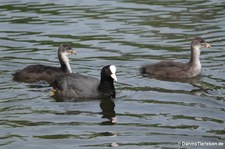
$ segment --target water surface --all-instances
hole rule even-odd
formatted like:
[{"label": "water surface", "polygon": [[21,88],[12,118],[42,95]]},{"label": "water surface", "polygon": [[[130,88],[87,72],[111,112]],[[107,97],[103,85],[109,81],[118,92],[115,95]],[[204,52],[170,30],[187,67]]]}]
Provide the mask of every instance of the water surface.
[{"label": "water surface", "polygon": [[[224,100],[225,96],[225,53],[224,49],[225,45],[225,2],[221,0],[206,0],[186,1],[163,0],[157,1],[137,0],[110,0],[74,1],[70,0],[62,1],[34,0],[30,1],[22,0],[2,0],[0,6],[0,95],[0,148],[5,149],[11,148],[36,149],[48,147],[57,149],[86,148],[104,148],[113,147],[134,149],[165,148],[182,148],[178,143],[182,141],[191,142],[225,142],[225,104]],[[113,64],[117,66],[118,83],[115,83],[118,97],[114,100],[104,101],[95,100],[74,102],[57,102],[48,94],[51,88],[46,84],[32,84],[13,82],[11,74],[17,70],[31,64],[40,64],[58,66],[57,47],[62,43],[69,43],[77,50],[78,55],[70,57],[73,71],[99,78],[100,68],[108,64]],[[197,83],[159,80],[141,76],[138,69],[143,65],[169,59],[178,59],[178,61],[187,62],[189,58],[190,41],[197,36],[201,36],[214,47],[210,49],[202,49],[201,60],[203,69],[201,81],[197,79]]]}]

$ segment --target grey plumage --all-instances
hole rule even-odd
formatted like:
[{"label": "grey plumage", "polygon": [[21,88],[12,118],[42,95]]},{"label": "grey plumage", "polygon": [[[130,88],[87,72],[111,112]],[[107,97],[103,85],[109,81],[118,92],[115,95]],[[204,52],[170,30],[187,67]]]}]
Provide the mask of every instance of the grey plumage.
[{"label": "grey plumage", "polygon": [[175,78],[179,79],[190,78],[194,77],[200,74],[201,72],[201,65],[199,57],[200,57],[200,48],[203,47],[209,48],[211,47],[207,42],[206,44],[205,40],[200,37],[195,37],[197,38],[194,38],[191,44],[191,57],[189,62],[188,63],[184,63],[172,61],[162,61],[158,63],[152,64],[147,65],[140,68],[140,70],[141,74],[146,75],[153,77],[160,78]]},{"label": "grey plumage", "polygon": [[69,61],[68,60],[67,55],[72,54],[76,54],[76,50],[75,52],[69,45],[65,44],[61,44],[58,49],[58,58],[61,66],[59,67],[48,66],[42,65],[32,65],[28,66],[21,70],[20,70],[13,74],[13,79],[16,81],[22,82],[33,83],[40,81],[44,81],[51,82],[53,78],[57,75],[64,73],[70,73],[71,71],[71,69],[69,65]]}]

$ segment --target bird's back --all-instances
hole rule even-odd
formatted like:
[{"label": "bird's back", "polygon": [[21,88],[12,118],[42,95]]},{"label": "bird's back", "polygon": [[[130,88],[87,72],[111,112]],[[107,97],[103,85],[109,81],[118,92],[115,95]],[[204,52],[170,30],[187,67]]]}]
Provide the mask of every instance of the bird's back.
[{"label": "bird's back", "polygon": [[189,73],[188,73],[191,67],[187,64],[189,63],[185,63],[170,61],[161,61],[161,62],[154,64],[147,65],[141,68],[141,73],[143,74],[147,74],[154,77],[169,78],[184,78],[188,77]]},{"label": "bird's back", "polygon": [[16,81],[18,81],[32,83],[40,81],[46,81],[48,82],[52,80],[55,76],[56,75],[58,75],[62,73],[66,73],[64,71],[57,67],[48,66],[42,65],[31,65],[27,67],[21,70],[20,70],[13,74],[13,79]]},{"label": "bird's back", "polygon": [[59,76],[55,78],[55,81],[50,85],[52,86],[56,89],[58,94],[63,97],[74,98],[98,98],[102,95],[101,94],[98,90],[99,80],[95,78],[78,74],[79,73],[72,73],[70,74],[64,74]]}]

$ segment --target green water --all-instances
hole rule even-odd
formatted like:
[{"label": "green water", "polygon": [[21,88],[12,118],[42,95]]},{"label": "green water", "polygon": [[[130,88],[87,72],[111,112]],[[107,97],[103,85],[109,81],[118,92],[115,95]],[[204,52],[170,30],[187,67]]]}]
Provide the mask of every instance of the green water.
[{"label": "green water", "polygon": [[[114,146],[118,148],[140,149],[159,148],[181,148],[180,142],[225,142],[225,104],[224,100],[225,94],[225,49],[225,8],[225,2],[221,0],[206,0],[186,1],[162,0],[158,1],[148,0],[80,0],[52,1],[44,0],[40,1],[34,0],[30,1],[20,0],[2,0],[0,4],[0,141],[0,149],[12,149],[17,148],[26,149],[55,148],[53,149],[90,148],[102,149]],[[11,74],[17,70],[31,64],[41,64],[55,66],[59,65],[57,57],[57,47],[62,43],[69,43],[79,54],[70,57],[70,61],[73,71],[99,78],[101,67],[108,64],[113,64],[117,66],[117,73],[118,81],[115,85],[118,98],[112,101],[100,101],[96,100],[73,102],[56,102],[54,98],[49,95],[50,87],[46,84],[32,84],[13,82]],[[202,78],[195,83],[191,82],[166,81],[143,77],[139,73],[139,68],[143,65],[169,59],[178,59],[178,61],[187,62],[189,58],[190,41],[197,36],[201,36],[214,47],[210,49],[202,49],[201,55],[202,71]],[[184,148],[197,148],[185,146]],[[207,148],[203,146],[198,148]]]}]

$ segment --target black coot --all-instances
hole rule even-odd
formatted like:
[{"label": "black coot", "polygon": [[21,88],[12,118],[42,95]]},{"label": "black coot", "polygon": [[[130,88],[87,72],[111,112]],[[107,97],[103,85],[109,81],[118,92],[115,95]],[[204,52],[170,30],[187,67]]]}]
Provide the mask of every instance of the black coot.
[{"label": "black coot", "polygon": [[65,74],[60,75],[56,77],[54,81],[50,84],[56,91],[56,92],[59,97],[63,97],[71,99],[71,98],[75,99],[92,98],[90,99],[109,98],[115,98],[116,93],[115,91],[114,84],[114,80],[117,81],[116,72],[116,67],[113,65],[108,65],[104,67],[103,67],[101,71],[101,76],[100,80],[97,79],[89,76],[85,76],[77,73]]}]

